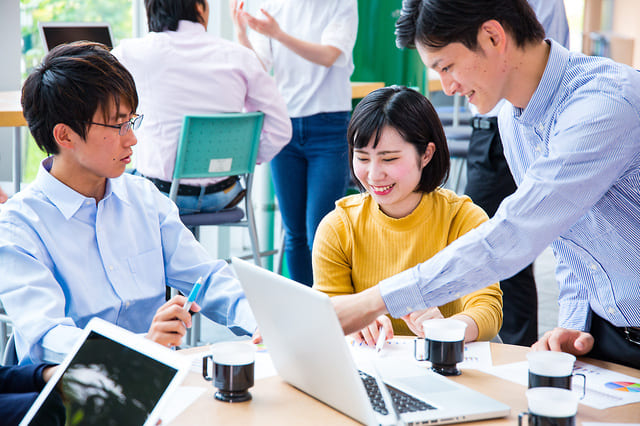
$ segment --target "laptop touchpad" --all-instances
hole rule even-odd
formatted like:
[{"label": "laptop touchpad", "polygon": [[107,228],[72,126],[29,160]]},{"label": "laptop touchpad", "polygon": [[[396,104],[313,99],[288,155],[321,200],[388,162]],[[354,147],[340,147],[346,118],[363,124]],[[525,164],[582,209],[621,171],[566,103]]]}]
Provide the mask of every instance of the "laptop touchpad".
[{"label": "laptop touchpad", "polygon": [[446,380],[442,380],[438,378],[434,378],[427,375],[422,376],[402,377],[396,377],[389,383],[413,392],[422,394],[434,392],[440,393],[458,390],[458,388],[450,383]]}]

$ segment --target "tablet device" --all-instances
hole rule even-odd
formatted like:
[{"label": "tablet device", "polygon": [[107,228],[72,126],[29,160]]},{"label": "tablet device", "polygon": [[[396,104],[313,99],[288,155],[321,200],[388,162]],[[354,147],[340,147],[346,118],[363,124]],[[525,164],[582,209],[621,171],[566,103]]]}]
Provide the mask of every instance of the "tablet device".
[{"label": "tablet device", "polygon": [[19,425],[77,424],[88,425],[156,425],[163,406],[176,388],[181,384],[190,367],[189,359],[143,337],[95,317],[87,325],[82,336],[49,381]]}]

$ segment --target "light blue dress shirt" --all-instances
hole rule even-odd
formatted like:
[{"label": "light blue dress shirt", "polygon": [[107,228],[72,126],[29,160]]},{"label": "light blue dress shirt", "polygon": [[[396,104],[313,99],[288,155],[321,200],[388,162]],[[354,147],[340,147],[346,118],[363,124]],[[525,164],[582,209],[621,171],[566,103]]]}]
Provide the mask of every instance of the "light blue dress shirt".
[{"label": "light blue dress shirt", "polygon": [[493,218],[460,238],[428,261],[381,282],[380,291],[388,309],[394,317],[431,306],[438,306],[514,274],[532,261],[551,243],[558,263],[556,274],[560,288],[559,326],[588,331],[592,311],[616,326],[640,326],[640,72],[604,58],[592,57],[569,51],[552,40],[550,56],[539,86],[524,110],[508,104],[502,109],[498,120],[506,157],[518,187],[515,193],[504,200]]},{"label": "light blue dress shirt", "polygon": [[203,276],[205,280],[198,301],[205,316],[240,333],[254,333],[256,325],[239,283],[229,266],[223,260],[213,260],[181,222],[175,205],[146,179],[128,174],[107,181],[104,198],[99,202],[79,194],[49,174],[53,158],[43,159],[36,180],[27,188],[10,199],[0,210],[0,300],[14,323],[17,349],[21,364],[35,363],[42,360],[57,362],[67,353],[90,319],[96,316],[137,333],[146,333],[158,308],[165,302],[165,285],[172,286],[187,295],[198,277]]}]

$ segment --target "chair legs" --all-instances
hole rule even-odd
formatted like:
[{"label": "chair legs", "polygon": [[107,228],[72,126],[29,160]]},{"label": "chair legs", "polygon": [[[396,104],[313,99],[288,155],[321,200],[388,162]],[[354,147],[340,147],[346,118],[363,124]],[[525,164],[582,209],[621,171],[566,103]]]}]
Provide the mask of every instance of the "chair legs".
[{"label": "chair legs", "polygon": [[275,266],[277,274],[282,275],[284,264],[284,260],[285,252],[284,254],[285,246],[285,235],[284,228],[282,228],[281,231],[281,239],[278,251],[278,253]]},{"label": "chair legs", "polygon": [[248,228],[250,236],[253,256],[255,264],[260,267],[262,266],[258,236],[254,212],[250,197],[245,197],[245,211],[247,218],[248,224]]}]

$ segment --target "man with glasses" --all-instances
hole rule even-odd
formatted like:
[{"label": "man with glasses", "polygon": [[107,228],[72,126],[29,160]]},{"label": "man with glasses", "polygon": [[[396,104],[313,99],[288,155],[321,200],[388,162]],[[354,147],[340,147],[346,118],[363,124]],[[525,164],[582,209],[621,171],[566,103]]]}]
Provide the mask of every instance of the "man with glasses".
[{"label": "man with glasses", "polygon": [[135,84],[129,72],[101,44],[81,42],[54,48],[25,81],[22,92],[23,112],[37,145],[51,156],[43,160],[34,182],[3,205],[0,215],[0,300],[13,322],[16,347],[20,363],[59,362],[71,347],[89,320],[97,316],[167,346],[177,346],[191,323],[191,316],[183,308],[186,298],[178,295],[165,303],[165,289],[167,285],[187,294],[199,278],[203,277],[203,288],[191,311],[200,310],[211,319],[243,334],[254,333],[255,322],[239,284],[224,260],[212,260],[179,219],[177,207],[148,180],[124,173],[137,140],[132,130],[140,126],[143,116],[135,114],[138,104]]}]

